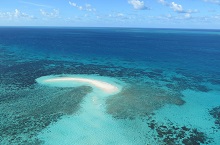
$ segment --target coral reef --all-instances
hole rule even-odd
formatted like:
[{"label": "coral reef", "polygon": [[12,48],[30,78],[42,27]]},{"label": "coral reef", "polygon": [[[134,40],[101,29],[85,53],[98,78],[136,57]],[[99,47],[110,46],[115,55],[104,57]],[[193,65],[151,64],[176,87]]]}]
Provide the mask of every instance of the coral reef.
[{"label": "coral reef", "polygon": [[167,104],[183,105],[185,103],[181,98],[181,94],[174,94],[172,93],[159,88],[155,88],[147,85],[143,86],[131,85],[133,86],[124,89],[119,93],[108,98],[106,102],[107,106],[107,113],[111,114],[113,117],[122,119],[129,118],[131,119],[139,116],[144,116],[151,113],[155,110],[158,109]]},{"label": "coral reef", "polygon": [[156,134],[154,138],[156,140],[162,145],[194,145],[207,144],[212,143],[212,139],[207,136],[204,132],[202,132],[195,128],[183,126],[179,126],[176,124],[169,121],[168,122],[167,124],[162,124],[157,122],[153,119],[152,118],[148,120],[148,127],[150,127],[155,133]]},{"label": "coral reef", "polygon": [[[66,115],[70,115],[76,113],[80,108],[80,104],[85,95],[92,91],[91,87],[86,86],[75,88],[57,88],[43,87],[37,86],[30,90],[18,90],[14,97],[18,96],[18,99],[5,102],[0,105],[1,110],[0,117],[1,122],[0,131],[1,132],[0,137],[1,142],[8,144],[15,144],[19,143],[24,144],[33,144],[38,142],[35,137],[37,133],[52,123],[57,121],[61,116]],[[20,98],[19,96],[24,96]]]},{"label": "coral reef", "polygon": [[210,110],[209,111],[210,115],[214,116],[212,117],[215,118],[215,123],[218,129],[220,129],[220,106],[218,106]]}]

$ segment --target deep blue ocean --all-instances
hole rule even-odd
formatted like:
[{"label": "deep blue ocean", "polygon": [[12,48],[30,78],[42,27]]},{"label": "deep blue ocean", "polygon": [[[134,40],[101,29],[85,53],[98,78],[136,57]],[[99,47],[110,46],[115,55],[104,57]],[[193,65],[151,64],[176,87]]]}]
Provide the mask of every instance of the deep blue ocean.
[{"label": "deep blue ocean", "polygon": [[[49,27],[0,27],[0,136],[0,144],[92,144],[103,144],[166,145],[194,145],[207,144],[216,145],[220,144],[220,30],[178,29],[155,29],[133,28],[71,28]],[[103,81],[117,85],[121,87],[120,92],[106,96],[94,88],[94,83],[75,86],[56,87],[39,84],[36,79],[43,76],[58,76],[58,77],[78,75],[82,78]],[[96,106],[89,106],[93,102]]]}]

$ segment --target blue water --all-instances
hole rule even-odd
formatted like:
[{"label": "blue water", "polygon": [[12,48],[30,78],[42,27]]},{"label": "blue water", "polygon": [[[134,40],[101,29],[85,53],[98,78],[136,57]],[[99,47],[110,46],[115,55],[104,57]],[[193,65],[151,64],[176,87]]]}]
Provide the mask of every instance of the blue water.
[{"label": "blue water", "polygon": [[[208,144],[220,144],[220,42],[220,30],[163,29],[110,28],[84,28],[18,27],[0,27],[0,110],[1,121],[0,132],[0,144],[52,144],[49,137],[59,133],[54,130],[50,129],[51,134],[46,137],[42,137],[43,133],[54,124],[59,124],[64,116],[74,117],[79,114],[82,107],[83,101],[91,90],[88,86],[84,86],[73,88],[56,88],[38,85],[35,80],[41,76],[65,74],[74,74],[97,75],[116,79],[124,83],[122,91],[116,95],[110,96],[106,99],[104,105],[106,109],[103,113],[112,119],[114,124],[112,128],[118,128],[117,132],[124,131],[129,134],[123,136],[133,137],[131,144]],[[108,140],[103,137],[102,141],[93,141],[98,139],[85,131],[81,136],[91,136],[87,141],[82,139],[81,143],[88,144],[118,144],[125,143],[126,138],[118,139],[104,131],[109,138]],[[71,134],[62,136],[62,139],[70,139]],[[92,124],[88,124],[84,125],[92,128]],[[124,126],[121,129],[117,126]],[[103,126],[107,130],[107,125]],[[107,122],[99,122],[104,124]],[[137,126],[136,130],[132,130]],[[79,134],[76,130],[75,134]]]}]

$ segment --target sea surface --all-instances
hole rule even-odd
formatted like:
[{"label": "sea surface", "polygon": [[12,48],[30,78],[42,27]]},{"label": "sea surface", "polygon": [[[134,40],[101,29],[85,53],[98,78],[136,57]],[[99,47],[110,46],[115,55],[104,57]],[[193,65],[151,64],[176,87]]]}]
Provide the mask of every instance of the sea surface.
[{"label": "sea surface", "polygon": [[[203,144],[220,145],[220,30],[178,29],[153,29],[131,28],[72,28],[50,27],[0,27],[0,145],[15,145],[19,144],[26,145],[38,144],[53,145],[159,145],[198,145]],[[107,93],[96,82],[114,86],[118,89],[115,93]],[[37,81],[43,78],[65,79],[61,82],[50,82],[44,83]],[[77,78],[75,82],[65,82],[66,78]]]}]

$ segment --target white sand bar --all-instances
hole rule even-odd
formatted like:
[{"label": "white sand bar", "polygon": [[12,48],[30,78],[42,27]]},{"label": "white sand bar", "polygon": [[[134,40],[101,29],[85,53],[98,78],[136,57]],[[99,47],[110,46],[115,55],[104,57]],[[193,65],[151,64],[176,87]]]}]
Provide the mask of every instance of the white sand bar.
[{"label": "white sand bar", "polygon": [[92,76],[86,75],[54,75],[49,76],[44,76],[37,79],[36,78],[37,83],[44,85],[55,87],[76,87],[84,85],[90,86],[94,89],[98,89],[110,95],[111,94],[115,94],[121,91],[121,86],[119,85],[111,78],[96,76],[90,75]]},{"label": "white sand bar", "polygon": [[79,78],[67,77],[60,77],[62,78],[58,78],[46,79],[45,82],[59,82],[70,81],[87,83],[95,86],[99,88],[108,93],[111,93],[118,92],[119,89],[115,86],[105,82],[92,79]]}]

